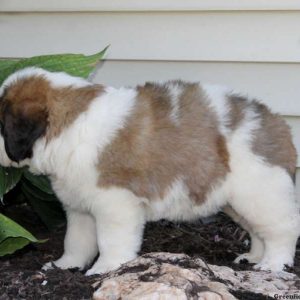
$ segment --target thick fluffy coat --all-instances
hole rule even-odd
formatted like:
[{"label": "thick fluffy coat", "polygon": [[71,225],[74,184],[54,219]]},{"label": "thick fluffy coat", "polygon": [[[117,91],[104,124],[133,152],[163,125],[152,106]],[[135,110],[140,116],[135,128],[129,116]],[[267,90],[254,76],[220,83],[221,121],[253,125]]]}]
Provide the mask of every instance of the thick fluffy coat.
[{"label": "thick fluffy coat", "polygon": [[271,113],[267,107],[253,100],[248,100],[226,89],[215,86],[173,81],[162,84],[148,83],[141,87],[116,89],[95,84],[61,73],[52,73],[36,68],[27,68],[12,75],[6,80],[0,90],[0,118],[2,125],[2,135],[0,139],[0,163],[5,166],[28,166],[33,173],[49,175],[54,190],[66,210],[68,223],[63,256],[53,263],[62,268],[78,267],[86,268],[100,250],[100,256],[93,266],[87,271],[88,275],[111,270],[136,256],[142,241],[143,227],[146,221],[164,218],[174,220],[191,220],[223,210],[251,234],[251,251],[236,258],[236,263],[245,258],[261,269],[282,270],[285,265],[292,265],[300,226],[299,209],[295,198],[293,181],[296,165],[296,153],[288,126],[278,115]]}]

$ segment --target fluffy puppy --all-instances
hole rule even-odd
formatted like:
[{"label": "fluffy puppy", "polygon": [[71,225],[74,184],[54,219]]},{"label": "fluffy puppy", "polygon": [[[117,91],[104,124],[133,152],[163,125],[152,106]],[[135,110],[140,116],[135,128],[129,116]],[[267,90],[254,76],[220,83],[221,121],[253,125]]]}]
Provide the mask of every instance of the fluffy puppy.
[{"label": "fluffy puppy", "polygon": [[170,81],[164,84],[148,83],[139,87],[117,89],[96,84],[61,73],[53,73],[37,68],[27,68],[9,76],[0,89],[0,118],[2,125],[2,134],[0,138],[0,163],[4,166],[29,166],[31,173],[48,175],[54,190],[65,208],[67,219],[67,229],[64,245],[64,255],[53,263],[60,268],[87,267],[100,251],[100,256],[93,266],[87,271],[87,275],[109,271],[136,257],[141,245],[144,225],[146,221],[164,218],[171,220],[191,220],[214,214],[223,209],[246,229],[251,237],[251,251],[236,258],[236,262],[246,258],[257,269],[279,271],[286,265],[292,266],[300,226],[299,209],[294,194],[294,179],[296,164],[296,153],[288,126],[278,115],[271,113],[267,107],[255,101],[246,99],[224,88],[180,81]]}]

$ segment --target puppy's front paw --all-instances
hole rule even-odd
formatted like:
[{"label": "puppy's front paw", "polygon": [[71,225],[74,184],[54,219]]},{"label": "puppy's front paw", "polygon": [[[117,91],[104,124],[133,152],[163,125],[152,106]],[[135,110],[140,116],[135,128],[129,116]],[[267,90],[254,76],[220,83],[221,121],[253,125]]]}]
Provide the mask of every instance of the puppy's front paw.
[{"label": "puppy's front paw", "polygon": [[76,258],[68,256],[62,256],[61,258],[55,261],[46,263],[42,268],[42,270],[46,271],[55,267],[62,269],[80,268],[78,269],[82,270],[85,266],[81,263]]},{"label": "puppy's front paw", "polygon": [[121,264],[105,264],[101,263],[99,264],[96,262],[85,274],[86,276],[90,276],[92,275],[105,273],[116,269],[119,267],[120,267]]},{"label": "puppy's front paw", "polygon": [[102,257],[99,257],[99,258],[95,263],[85,274],[87,276],[95,275],[96,274],[100,274],[115,270],[121,266],[124,263],[132,259],[123,259],[121,260],[115,259],[105,260],[100,258]]},{"label": "puppy's front paw", "polygon": [[86,271],[85,275],[88,276],[96,275],[97,274],[101,274],[107,272],[108,270],[107,271],[104,269],[100,267],[97,267],[99,268],[93,266],[93,267]]}]

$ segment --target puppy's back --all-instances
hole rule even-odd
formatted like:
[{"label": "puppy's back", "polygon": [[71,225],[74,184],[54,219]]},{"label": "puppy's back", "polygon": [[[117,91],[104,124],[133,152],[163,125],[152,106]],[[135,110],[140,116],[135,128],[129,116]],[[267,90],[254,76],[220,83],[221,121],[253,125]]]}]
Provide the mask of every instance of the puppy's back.
[{"label": "puppy's back", "polygon": [[205,200],[205,195],[210,191],[214,184],[224,177],[229,170],[228,165],[229,156],[225,139],[219,129],[217,115],[210,105],[203,91],[198,83],[185,83],[181,81],[171,81],[164,84],[156,84],[148,83],[137,88],[137,101],[134,109],[125,126],[114,141],[101,156],[99,166],[101,173],[100,185],[117,185],[128,188],[139,196],[151,199],[163,198],[167,190],[177,178],[181,178],[189,189],[190,197],[199,204]]}]

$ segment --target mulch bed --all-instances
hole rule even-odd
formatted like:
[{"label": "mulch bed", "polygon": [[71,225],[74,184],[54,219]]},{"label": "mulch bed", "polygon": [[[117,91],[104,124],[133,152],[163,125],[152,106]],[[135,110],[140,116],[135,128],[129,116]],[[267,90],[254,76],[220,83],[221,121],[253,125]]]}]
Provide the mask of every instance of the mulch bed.
[{"label": "mulch bed", "polygon": [[[63,248],[64,227],[54,232],[48,232],[32,212],[27,207],[23,206],[5,213],[33,232],[39,238],[49,238],[47,242],[43,244],[30,245],[12,255],[0,258],[0,300],[15,299],[50,299],[69,300],[90,299],[94,290],[93,285],[99,278],[99,276],[86,277],[83,272],[76,270],[64,270],[56,269],[45,272],[40,271],[42,265],[46,262],[56,259],[62,254]],[[252,267],[247,264],[235,265],[231,262],[239,254],[249,250],[249,238],[247,234],[227,217],[222,213],[213,218],[191,224],[185,223],[176,224],[166,221],[155,222],[146,225],[141,254],[162,251],[187,254],[193,257],[200,257],[208,263],[229,266],[236,270],[244,270]],[[296,255],[295,266],[291,271],[300,276],[300,242],[298,241],[298,250]],[[241,294],[236,296],[240,299],[260,299],[252,295]]]}]

